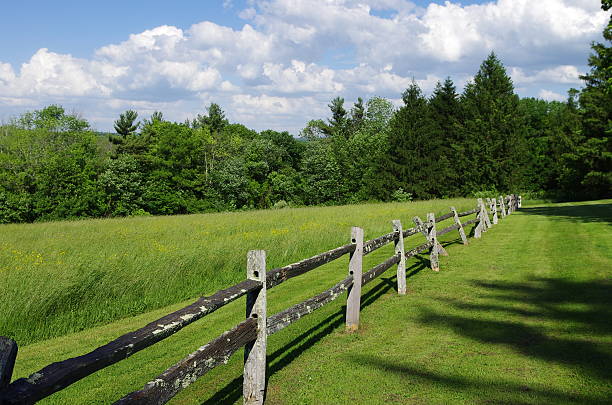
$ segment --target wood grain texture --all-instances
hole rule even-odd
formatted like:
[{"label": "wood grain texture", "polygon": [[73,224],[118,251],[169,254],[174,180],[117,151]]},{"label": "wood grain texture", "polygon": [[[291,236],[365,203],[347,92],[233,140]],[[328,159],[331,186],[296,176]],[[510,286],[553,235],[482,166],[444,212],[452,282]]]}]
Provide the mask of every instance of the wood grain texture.
[{"label": "wood grain texture", "polygon": [[130,393],[115,403],[115,405],[154,404],[163,404],[173,397],[182,389],[193,383],[197,379],[220,364],[226,364],[232,354],[240,348],[257,337],[257,319],[251,318],[244,321],[229,331],[222,334],[218,337],[169,368],[153,380],[149,382],[140,390]]},{"label": "wood grain texture", "polygon": [[274,287],[291,278],[298,276],[339,258],[348,253],[352,253],[355,248],[355,244],[349,244],[339,247],[311,257],[295,263],[268,271],[266,278],[267,288],[269,289]]},{"label": "wood grain texture", "polygon": [[351,254],[349,262],[349,276],[352,276],[354,281],[348,292],[346,312],[346,330],[350,332],[356,331],[359,325],[361,294],[362,269],[363,247],[363,229],[354,226],[351,231],[351,242],[355,245],[355,249]]},{"label": "wood grain texture", "polygon": [[396,256],[400,257],[397,266],[397,286],[398,294],[402,295],[406,295],[406,270],[403,233],[401,221],[399,220],[392,220],[393,230],[398,236],[394,247]]},{"label": "wood grain texture", "polygon": [[238,284],[217,292],[209,297],[202,297],[192,304],[150,323],[144,327],[124,335],[86,354],[59,362],[53,363],[25,378],[18,379],[8,386],[0,395],[0,403],[13,404],[33,403],[54,393],[99,370],[126,358],[139,351],[160,341],[208,314],[250,292],[262,288],[261,283],[253,280],[246,280]]},{"label": "wood grain texture", "polygon": [[248,292],[246,302],[246,319],[256,319],[257,323],[257,335],[255,340],[249,342],[245,345],[244,356],[243,389],[243,398],[245,404],[254,405],[262,405],[264,401],[266,389],[266,363],[267,341],[267,290],[265,286],[266,283],[266,252],[263,250],[253,250],[248,252],[247,259],[247,279],[258,281],[264,285],[260,290]]},{"label": "wood grain texture", "polygon": [[294,305],[269,317],[267,325],[267,334],[271,335],[285,328],[303,317],[308,315],[316,310],[338,298],[341,294],[349,289],[353,283],[353,278],[351,274],[349,276],[332,287],[319,294],[300,303]]},{"label": "wood grain texture", "polygon": [[1,390],[8,386],[11,380],[18,349],[17,343],[14,340],[7,337],[0,336],[0,390]]}]

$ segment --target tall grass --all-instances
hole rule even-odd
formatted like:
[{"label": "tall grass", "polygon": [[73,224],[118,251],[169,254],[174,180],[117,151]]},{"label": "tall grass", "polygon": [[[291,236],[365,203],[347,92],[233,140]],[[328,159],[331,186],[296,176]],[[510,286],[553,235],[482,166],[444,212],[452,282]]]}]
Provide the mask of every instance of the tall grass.
[{"label": "tall grass", "polygon": [[407,227],[412,224],[411,218],[416,215],[424,217],[427,212],[446,213],[453,204],[460,210],[475,207],[474,199],[456,199],[406,203],[373,204],[162,217],[144,217],[0,226],[0,335],[12,337],[21,345],[59,336],[148,311],[202,295],[206,295],[244,279],[245,253],[252,248],[267,250],[269,268],[296,261],[348,242],[351,225],[364,227],[366,240],[391,231],[391,220],[400,218]]}]

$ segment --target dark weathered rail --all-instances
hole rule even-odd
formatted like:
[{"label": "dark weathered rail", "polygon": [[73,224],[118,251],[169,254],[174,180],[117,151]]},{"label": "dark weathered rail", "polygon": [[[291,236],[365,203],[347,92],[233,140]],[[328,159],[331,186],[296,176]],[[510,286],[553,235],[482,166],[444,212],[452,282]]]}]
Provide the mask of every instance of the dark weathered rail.
[{"label": "dark weathered rail", "polygon": [[267,334],[271,335],[283,329],[296,321],[320,308],[328,303],[332,302],[337,298],[353,284],[353,277],[349,276],[329,289],[315,296],[297,304],[272,316],[268,317]]},{"label": "dark weathered rail", "polygon": [[323,265],[339,258],[346,254],[351,253],[355,250],[355,244],[348,244],[343,246],[342,246],[289,265],[271,270],[267,272],[266,277],[267,288],[269,289],[278,285],[291,278],[298,276]]},{"label": "dark weathered rail", "polygon": [[453,218],[454,214],[455,213],[451,212],[446,214],[445,214],[435,218],[435,222],[438,223],[450,218]]},{"label": "dark weathered rail", "polygon": [[0,393],[0,404],[24,404],[33,403],[54,393],[99,370],[126,358],[139,351],[154,344],[175,333],[182,328],[244,295],[251,291],[261,288],[261,283],[251,280],[246,280],[238,284],[217,292],[209,297],[202,297],[192,304],[150,323],[144,327],[124,335],[86,354],[59,362],[53,363],[34,373],[30,377],[18,379]]},{"label": "dark weathered rail", "polygon": [[169,368],[153,380],[148,383],[140,390],[130,393],[115,403],[116,405],[133,404],[163,404],[176,395],[183,387],[188,385],[218,365],[226,363],[234,352],[256,338],[257,332],[257,320],[249,318],[200,348]]},{"label": "dark weathered rail", "polygon": [[363,274],[362,279],[362,286],[365,285],[379,276],[394,265],[400,262],[400,257],[396,255],[391,257],[382,263],[379,264],[367,272]]},{"label": "dark weathered rail", "polygon": [[479,209],[478,208],[474,208],[474,209],[463,212],[459,212],[458,215],[460,217],[461,217],[473,214],[478,212]]},{"label": "dark weathered rail", "polygon": [[371,253],[379,248],[388,244],[398,239],[398,233],[392,232],[382,236],[366,242],[364,242],[363,251],[364,256]]}]

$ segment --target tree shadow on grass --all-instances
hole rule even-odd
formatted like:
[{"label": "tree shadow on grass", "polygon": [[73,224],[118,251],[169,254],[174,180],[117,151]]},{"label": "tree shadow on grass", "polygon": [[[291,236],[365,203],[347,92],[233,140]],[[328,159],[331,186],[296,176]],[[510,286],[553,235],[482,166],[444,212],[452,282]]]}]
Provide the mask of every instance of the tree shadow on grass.
[{"label": "tree shadow on grass", "polygon": [[[475,287],[474,303],[449,299],[443,300],[448,311],[439,312],[424,309],[418,321],[424,325],[450,329],[459,335],[481,343],[509,347],[521,355],[561,366],[578,375],[585,375],[596,381],[612,381],[612,349],[605,339],[612,334],[612,282],[605,280],[577,281],[553,278],[533,278],[523,282],[489,282],[475,281],[471,284]],[[550,400],[559,399],[551,391],[538,394]],[[587,397],[584,401],[573,398],[566,399],[583,403],[596,403]]]},{"label": "tree shadow on grass", "polygon": [[521,207],[520,212],[527,215],[546,216],[551,216],[556,217],[562,220],[585,223],[586,222],[600,222],[612,224],[612,204],[589,204],[587,205],[577,205],[544,207],[522,208]]},{"label": "tree shadow on grass", "polygon": [[552,403],[563,404],[577,404],[584,405],[606,404],[610,402],[589,394],[572,394],[553,389],[537,388],[530,386],[504,381],[497,378],[484,381],[479,379],[473,379],[462,376],[430,372],[423,369],[395,363],[376,355],[355,355],[351,358],[356,364],[382,370],[405,377],[407,385],[443,386],[448,389],[456,391],[471,391],[482,399],[478,403],[497,404],[548,404]]}]

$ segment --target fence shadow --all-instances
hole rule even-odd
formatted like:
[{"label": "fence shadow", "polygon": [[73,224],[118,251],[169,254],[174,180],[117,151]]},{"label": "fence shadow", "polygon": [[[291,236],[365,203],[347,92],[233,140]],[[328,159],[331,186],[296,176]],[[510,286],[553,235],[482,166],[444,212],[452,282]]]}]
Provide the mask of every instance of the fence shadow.
[{"label": "fence shadow", "polygon": [[583,223],[588,222],[600,222],[612,224],[612,204],[590,204],[588,205],[558,206],[546,207],[533,207],[521,208],[520,212],[527,215],[548,216],[553,216],[563,220],[574,222],[579,222]]},{"label": "fence shadow", "polygon": [[[339,310],[324,319],[267,356],[266,382],[273,375],[284,368],[303,353],[345,323],[346,306],[343,305]],[[207,400],[201,405],[226,404],[236,403],[242,396],[243,377],[241,375],[231,381],[223,388]],[[377,284],[361,296],[361,310],[367,307],[391,290],[397,291],[397,274],[388,277],[380,276]],[[411,270],[406,278],[410,278],[429,266],[429,260],[421,256],[413,256],[418,260],[406,271]]]},{"label": "fence shadow", "polygon": [[[605,381],[612,381],[612,349],[594,338],[612,335],[612,282],[607,280],[575,281],[557,278],[533,278],[523,282],[492,282],[472,281],[479,304],[450,299],[440,299],[450,310],[442,312],[423,310],[417,321],[423,325],[452,330],[456,334],[478,342],[509,347],[525,356],[539,359],[571,369],[577,375],[585,375]],[[458,375],[427,371],[409,364],[402,364],[374,354],[358,354],[351,357],[355,363],[403,376],[412,384],[417,382],[445,387],[454,390],[486,392],[488,403],[530,403],[609,404],[602,394],[567,392],[518,384],[513,381],[504,380],[503,374],[486,381]]]}]

